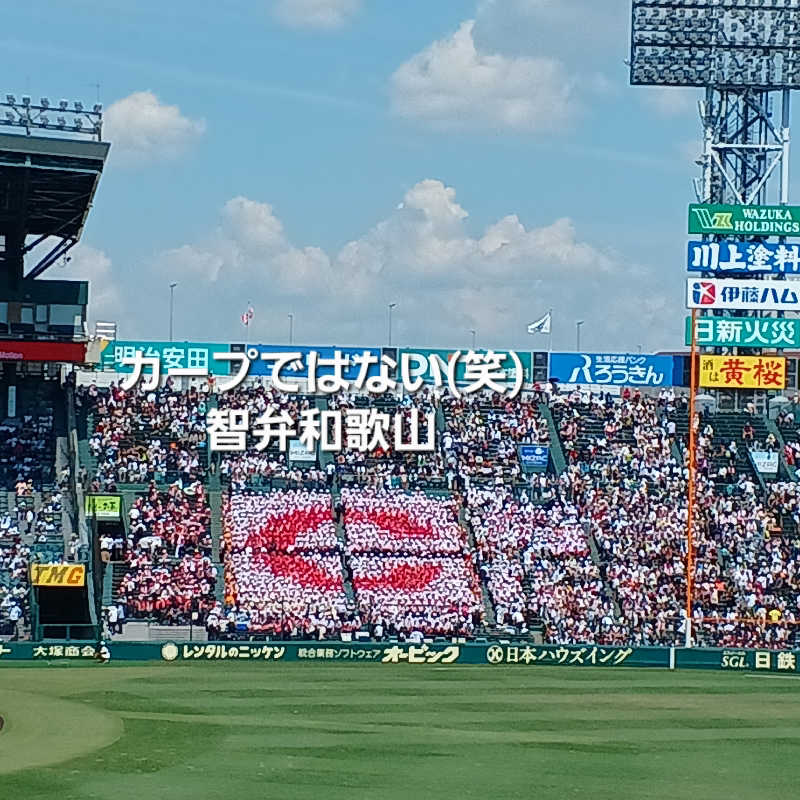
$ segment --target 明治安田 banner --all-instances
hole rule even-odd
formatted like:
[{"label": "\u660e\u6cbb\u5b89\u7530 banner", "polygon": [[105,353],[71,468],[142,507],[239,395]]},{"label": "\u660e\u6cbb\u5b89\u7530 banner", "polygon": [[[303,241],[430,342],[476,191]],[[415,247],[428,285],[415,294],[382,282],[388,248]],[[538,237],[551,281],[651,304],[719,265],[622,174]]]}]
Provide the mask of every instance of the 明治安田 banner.
[{"label": "\u660e\u6cbb\u5b89\u7530 banner", "polygon": [[800,245],[774,244],[755,242],[729,242],[725,241],[713,242],[692,241],[687,244],[687,269],[691,272],[705,272],[723,275],[732,274],[761,274],[766,273],[800,275]]},{"label": "\u660e\u6cbb\u5b89\u7530 banner", "polygon": [[[696,343],[698,347],[766,348],[771,349],[800,348],[800,319],[781,319],[750,317],[709,317],[699,317],[696,322]],[[691,345],[691,317],[686,317],[685,345]]]},{"label": "\u660e\u6cbb\u5b89\u7530 banner", "polygon": [[691,204],[689,208],[689,234],[698,234],[768,236],[800,236],[800,207],[790,206],[725,205],[720,204]]},{"label": "\u660e\u6cbb\u5b89\u7530 banner", "polygon": [[624,386],[649,386],[653,387],[679,385],[680,381],[675,382],[676,360],[671,356],[638,355],[626,354],[599,354],[553,353],[550,360],[550,377],[566,384]]},{"label": "\u660e\u6cbb\u5b89\u7530 banner", "polygon": [[147,359],[158,358],[164,372],[171,370],[206,370],[208,375],[228,376],[230,372],[230,360],[214,359],[214,354],[225,354],[230,352],[231,348],[230,344],[215,344],[187,342],[111,341],[106,343],[101,355],[100,365],[105,370],[111,370],[121,373],[130,373],[134,371],[133,361],[138,351]]}]

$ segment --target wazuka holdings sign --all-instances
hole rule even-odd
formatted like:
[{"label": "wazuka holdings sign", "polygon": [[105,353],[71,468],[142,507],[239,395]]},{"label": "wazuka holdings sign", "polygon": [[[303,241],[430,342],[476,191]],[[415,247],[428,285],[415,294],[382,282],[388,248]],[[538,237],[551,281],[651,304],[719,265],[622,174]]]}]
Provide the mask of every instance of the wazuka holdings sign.
[{"label": "wazuka holdings sign", "polygon": [[796,206],[713,205],[692,204],[689,208],[689,234],[773,236],[787,236],[800,235],[800,207]]}]

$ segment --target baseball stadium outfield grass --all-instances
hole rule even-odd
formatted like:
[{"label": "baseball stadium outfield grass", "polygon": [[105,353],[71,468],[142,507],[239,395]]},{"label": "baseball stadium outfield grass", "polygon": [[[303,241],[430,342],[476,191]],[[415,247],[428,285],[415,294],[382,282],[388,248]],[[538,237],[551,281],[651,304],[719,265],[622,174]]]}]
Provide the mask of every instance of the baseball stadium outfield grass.
[{"label": "baseball stadium outfield grass", "polygon": [[738,800],[800,797],[800,679],[711,672],[524,667],[433,667],[365,665],[199,663],[193,664],[0,667],[0,797],[16,800],[138,800],[273,799],[280,800],[415,800],[421,798],[648,800]]}]

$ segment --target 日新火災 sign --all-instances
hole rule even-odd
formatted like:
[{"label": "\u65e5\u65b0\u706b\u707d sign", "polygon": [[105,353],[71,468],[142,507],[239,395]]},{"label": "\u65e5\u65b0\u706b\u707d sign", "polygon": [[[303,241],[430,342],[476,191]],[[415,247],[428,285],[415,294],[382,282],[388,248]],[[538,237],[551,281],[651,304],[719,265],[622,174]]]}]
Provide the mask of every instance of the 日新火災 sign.
[{"label": "\u65e5\u65b0\u706b\u707d sign", "polygon": [[716,279],[705,280],[687,279],[687,307],[703,309],[800,311],[800,291],[794,283],[788,281]]},{"label": "\u65e5\u65b0\u706b\u707d sign", "polygon": [[701,356],[699,360],[700,369],[699,385],[704,388],[749,389],[762,389],[783,390],[786,385],[786,359],[778,356]]},{"label": "\u65e5\u65b0\u706b\u707d sign", "polygon": [[691,272],[708,272],[722,275],[764,273],[800,275],[800,245],[775,244],[755,242],[729,242],[725,241],[713,242],[692,241],[688,243],[687,254],[687,269]]},{"label": "\u65e5\u65b0\u706b\u707d sign", "polygon": [[[747,317],[699,317],[696,322],[696,343],[698,347],[725,347],[781,349],[788,348],[800,348],[800,319],[782,319]],[[685,344],[691,346],[691,317],[686,317]]]},{"label": "\u65e5\u65b0\u706b\u707d sign", "polygon": [[689,208],[689,234],[697,234],[767,236],[791,236],[800,235],[800,206],[765,206],[745,205],[691,204]]}]

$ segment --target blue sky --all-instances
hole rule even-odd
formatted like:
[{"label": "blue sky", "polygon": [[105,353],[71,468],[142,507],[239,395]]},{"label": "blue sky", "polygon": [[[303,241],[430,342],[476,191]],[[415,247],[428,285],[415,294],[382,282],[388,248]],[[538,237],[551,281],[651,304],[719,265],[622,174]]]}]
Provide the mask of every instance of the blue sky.
[{"label": "blue sky", "polygon": [[469,329],[477,329],[480,346],[526,348],[544,343],[525,335],[525,325],[552,306],[555,348],[572,347],[575,319],[586,319],[583,336],[597,350],[665,349],[681,346],[686,212],[700,139],[695,92],[633,88],[627,86],[628,0],[407,0],[401,4],[364,0],[232,0],[222,3],[142,0],[36,0],[4,8],[4,92],[94,101],[98,81],[112,153],[82,244],[67,269],[52,269],[49,276],[91,278],[92,317],[117,319],[124,338],[163,338],[167,327],[168,282],[177,280],[175,329],[179,338],[223,342],[243,338],[239,316],[251,301],[256,311],[249,339],[278,344],[286,340],[286,314],[294,313],[296,339],[309,344],[384,344],[387,302],[395,302],[395,343],[447,347],[469,344]]}]

